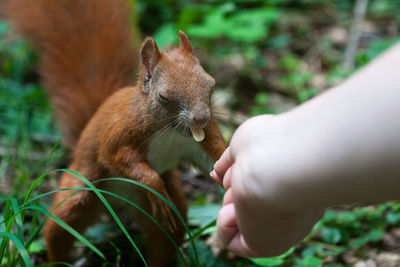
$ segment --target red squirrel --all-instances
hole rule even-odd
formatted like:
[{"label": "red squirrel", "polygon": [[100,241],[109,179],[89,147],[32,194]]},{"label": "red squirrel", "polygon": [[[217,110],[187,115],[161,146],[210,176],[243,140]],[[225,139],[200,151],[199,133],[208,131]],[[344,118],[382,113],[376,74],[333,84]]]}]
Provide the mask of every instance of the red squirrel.
[{"label": "red squirrel", "polygon": [[[6,16],[16,29],[38,49],[41,57],[40,71],[57,117],[62,125],[63,139],[73,152],[73,158],[69,168],[81,174],[91,181],[108,177],[127,177],[151,187],[173,202],[184,219],[187,213],[187,205],[182,185],[175,168],[182,161],[189,162],[205,172],[210,170],[214,161],[220,157],[226,146],[210,107],[210,100],[215,82],[214,78],[206,73],[195,56],[190,41],[183,32],[179,32],[180,47],[166,52],[160,51],[152,38],[146,38],[138,52],[131,27],[129,7],[126,0],[56,0],[2,0]],[[57,193],[50,209],[53,213],[81,233],[98,219],[101,205],[94,193],[82,190],[57,207],[72,192],[65,191]],[[182,243],[185,231],[182,224],[168,206],[161,199],[134,186],[120,182],[97,185],[133,200],[156,218],[171,235],[178,245]],[[136,212],[130,212],[145,235],[146,254],[148,267],[166,266],[175,256],[175,248],[153,222]],[[44,231],[49,261],[68,261],[74,238],[50,218],[45,224]],[[84,186],[82,182],[71,174],[66,173],[61,177],[59,188]],[[131,86],[137,68],[140,74],[136,86]]]}]

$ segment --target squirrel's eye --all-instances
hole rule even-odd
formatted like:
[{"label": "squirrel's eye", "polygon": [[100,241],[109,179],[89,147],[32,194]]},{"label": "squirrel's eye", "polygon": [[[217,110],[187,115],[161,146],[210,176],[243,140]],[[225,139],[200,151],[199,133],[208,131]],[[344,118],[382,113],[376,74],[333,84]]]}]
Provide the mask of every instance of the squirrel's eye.
[{"label": "squirrel's eye", "polygon": [[160,93],[158,93],[158,95],[160,99],[161,102],[163,103],[167,103],[169,101],[167,97],[164,96]]}]

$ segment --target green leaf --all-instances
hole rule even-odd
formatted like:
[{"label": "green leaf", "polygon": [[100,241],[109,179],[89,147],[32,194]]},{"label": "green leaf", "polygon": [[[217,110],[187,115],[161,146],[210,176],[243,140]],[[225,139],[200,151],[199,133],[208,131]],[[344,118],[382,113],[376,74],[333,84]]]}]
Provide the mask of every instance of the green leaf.
[{"label": "green leaf", "polygon": [[255,100],[256,104],[261,105],[266,105],[268,101],[269,98],[267,93],[258,93],[255,98]]},{"label": "green leaf", "polygon": [[251,259],[251,261],[259,266],[267,266],[265,267],[272,266],[278,266],[284,263],[284,259],[277,257],[273,257],[275,258],[255,258]]},{"label": "green leaf", "polygon": [[[212,253],[209,248],[204,243],[197,241],[196,242],[196,247],[198,252],[197,252],[199,256],[198,256],[200,261],[198,266],[213,266],[213,265],[215,262],[215,257],[213,257]],[[195,257],[192,249],[190,249],[189,251],[188,249],[189,258],[191,258]]]},{"label": "green leaf", "polygon": [[366,235],[352,240],[349,244],[349,247],[353,249],[358,248],[365,245],[366,244],[371,241],[375,241],[374,242],[378,241],[383,237],[384,233],[384,231],[380,229],[373,229]]},{"label": "green leaf", "polygon": [[203,24],[191,26],[188,30],[188,33],[193,36],[195,36],[201,38],[214,38],[222,36],[226,30],[226,21],[224,16],[224,12],[222,12],[219,10],[215,10],[205,15],[205,20]]},{"label": "green leaf", "polygon": [[298,266],[305,267],[317,267],[321,266],[321,265],[323,261],[322,259],[310,256],[308,257],[306,257],[299,262]]},{"label": "green leaf", "polygon": [[358,219],[355,213],[351,211],[342,211],[336,214],[336,219],[337,223],[342,224],[347,224],[358,220]]},{"label": "green leaf", "polygon": [[159,48],[162,49],[178,42],[178,31],[174,23],[170,23],[160,27],[154,35],[154,38]]},{"label": "green leaf", "polygon": [[45,245],[43,241],[44,240],[39,240],[41,241],[33,241],[29,247],[29,251],[32,253],[36,253],[43,252],[45,249]]},{"label": "green leaf", "polygon": [[228,27],[226,32],[227,36],[234,40],[239,41],[250,42],[254,42],[264,38],[268,35],[269,24],[276,21],[279,16],[279,12],[274,8],[260,8],[256,9],[244,10],[238,12],[227,20]]},{"label": "green leaf", "polygon": [[233,24],[227,31],[227,36],[232,39],[238,41],[242,41],[251,43],[267,37],[268,33],[268,28],[264,27],[261,25],[255,24],[257,25],[237,25]]},{"label": "green leaf", "polygon": [[379,229],[375,229],[371,230],[367,235],[367,237],[370,241],[374,241],[375,242],[381,240],[385,232],[383,231],[385,230]]},{"label": "green leaf", "polygon": [[339,228],[335,227],[325,227],[323,228],[322,229],[322,238],[325,242],[333,244],[336,244],[340,242],[342,238],[342,236]]},{"label": "green leaf", "polygon": [[295,248],[294,246],[287,251],[281,255],[279,256],[267,258],[250,258],[251,261],[259,266],[267,266],[265,267],[272,266],[278,266],[284,263],[284,259],[294,252]]},{"label": "green leaf", "polygon": [[400,221],[400,212],[393,212],[389,211],[385,216],[386,222],[392,225],[395,225],[399,223]]},{"label": "green leaf", "polygon": [[205,226],[216,219],[219,211],[221,207],[221,205],[217,204],[208,204],[204,205],[191,205],[188,212],[189,224],[194,225],[201,227]]},{"label": "green leaf", "polygon": [[299,61],[295,55],[289,53],[287,54],[281,58],[280,63],[281,68],[290,72],[293,72],[297,70],[299,66]]},{"label": "green leaf", "polygon": [[306,258],[315,256],[316,255],[319,253],[323,252],[324,248],[324,246],[320,245],[308,245],[306,248],[301,251],[301,255]]},{"label": "green leaf", "polygon": [[317,93],[315,89],[302,89],[304,90],[299,90],[297,94],[300,102],[302,103],[310,99],[316,95]]}]

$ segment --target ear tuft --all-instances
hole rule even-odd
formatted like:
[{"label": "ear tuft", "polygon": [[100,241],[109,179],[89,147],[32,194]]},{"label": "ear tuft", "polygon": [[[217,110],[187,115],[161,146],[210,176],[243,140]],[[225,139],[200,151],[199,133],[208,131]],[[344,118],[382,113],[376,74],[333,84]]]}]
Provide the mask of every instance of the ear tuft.
[{"label": "ear tuft", "polygon": [[153,38],[148,37],[144,41],[140,50],[140,59],[142,70],[144,77],[143,83],[148,83],[152,77],[155,65],[158,63],[161,57],[160,51],[159,51],[156,43]]},{"label": "ear tuft", "polygon": [[180,46],[180,50],[183,51],[193,54],[193,49],[191,44],[190,41],[187,36],[184,32],[180,30],[179,32]]}]

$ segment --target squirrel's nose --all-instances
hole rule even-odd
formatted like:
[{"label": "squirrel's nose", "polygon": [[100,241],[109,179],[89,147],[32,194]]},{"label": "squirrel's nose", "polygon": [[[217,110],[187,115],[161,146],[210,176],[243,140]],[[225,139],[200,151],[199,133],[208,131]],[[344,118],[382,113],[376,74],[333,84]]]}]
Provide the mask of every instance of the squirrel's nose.
[{"label": "squirrel's nose", "polygon": [[193,115],[191,123],[191,127],[202,128],[204,128],[208,123],[210,116],[210,109],[207,107],[201,106],[194,109],[193,110]]},{"label": "squirrel's nose", "polygon": [[209,118],[208,116],[200,115],[199,116],[195,116],[193,119],[193,123],[195,127],[203,128],[207,125]]}]

